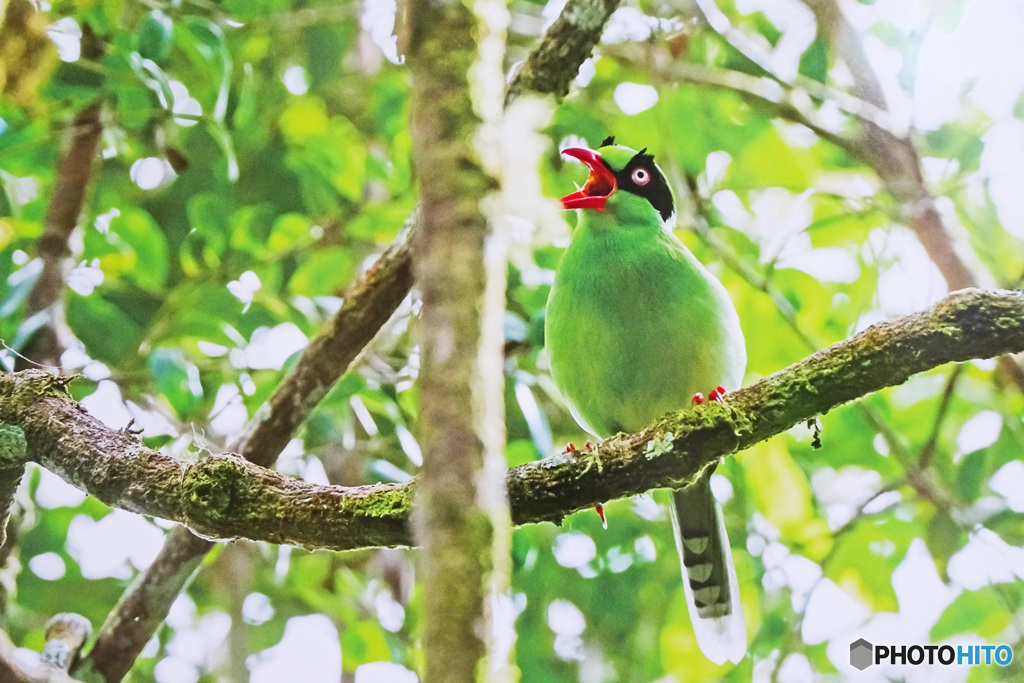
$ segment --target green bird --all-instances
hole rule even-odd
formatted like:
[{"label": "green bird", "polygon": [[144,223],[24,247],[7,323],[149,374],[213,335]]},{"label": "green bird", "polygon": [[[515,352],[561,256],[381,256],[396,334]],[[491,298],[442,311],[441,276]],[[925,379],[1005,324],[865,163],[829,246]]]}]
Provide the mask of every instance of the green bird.
[{"label": "green bird", "polygon": [[[545,335],[552,377],[575,420],[589,433],[604,439],[618,432],[635,432],[666,412],[703,399],[702,390],[710,390],[712,400],[740,386],[746,363],[746,348],[738,317],[726,290],[675,236],[675,202],[667,180],[651,154],[615,144],[610,136],[597,151],[572,147],[561,152],[582,161],[590,170],[584,188],[561,199],[564,209],[578,209],[578,222],[559,264],[547,304]],[[711,465],[693,485],[673,492],[671,516],[684,576],[685,593],[698,644],[705,655],[714,663],[739,662],[746,652],[746,635],[734,566],[720,508],[710,489]]]}]

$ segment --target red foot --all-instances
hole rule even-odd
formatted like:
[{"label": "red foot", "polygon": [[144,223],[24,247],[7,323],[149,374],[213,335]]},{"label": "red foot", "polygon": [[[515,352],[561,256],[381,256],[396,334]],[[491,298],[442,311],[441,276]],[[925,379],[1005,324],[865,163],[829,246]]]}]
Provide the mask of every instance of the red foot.
[{"label": "red foot", "polygon": [[691,400],[691,405],[697,405],[702,404],[707,400],[722,402],[724,402],[724,397],[727,392],[725,388],[721,386],[718,386],[709,393],[706,400],[704,396],[700,391],[694,394]]},{"label": "red foot", "polygon": [[[603,506],[600,505],[595,506],[595,510],[600,517],[604,528],[607,529],[607,520],[605,515]],[[564,454],[574,455],[580,451],[570,441],[565,447],[562,452]],[[591,441],[587,440],[583,447],[583,451],[589,451],[593,448]]]},{"label": "red foot", "polygon": [[[580,451],[578,450],[572,442],[568,442],[562,452],[564,454],[574,454]],[[588,451],[592,449],[592,443],[588,440],[584,443],[583,450]]]}]

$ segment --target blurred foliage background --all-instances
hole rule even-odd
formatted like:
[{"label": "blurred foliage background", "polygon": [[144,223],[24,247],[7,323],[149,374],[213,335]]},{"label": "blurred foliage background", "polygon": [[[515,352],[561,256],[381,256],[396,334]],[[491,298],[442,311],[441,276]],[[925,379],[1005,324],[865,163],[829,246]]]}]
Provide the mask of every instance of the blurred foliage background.
[{"label": "blurred foliage background", "polygon": [[[224,447],[280,381],[296,354],[340,305],[339,293],[388,245],[415,204],[407,125],[408,81],[392,3],[280,0],[147,2],[54,0],[43,26],[22,25],[25,51],[1,50],[7,70],[0,117],[0,357],[9,370],[42,321],[26,304],[42,268],[36,256],[68,122],[101,99],[101,157],[72,246],[75,267],[66,274],[66,323],[74,338],[60,364],[87,377],[73,385],[76,398],[115,429],[134,419],[147,444],[186,458]],[[616,11],[595,54],[544,130],[552,145],[539,172],[548,197],[565,195],[586,172],[557,158],[558,146],[579,137],[594,147],[607,135],[655,154],[676,188],[681,239],[722,279],[737,305],[748,342],[748,384],[875,322],[921,309],[947,292],[947,284],[909,226],[915,214],[874,168],[865,117],[909,138],[926,189],[961,258],[983,286],[1018,287],[1024,274],[1024,11],[1012,0],[855,1],[840,2],[866,62],[859,64],[798,0],[639,1]],[[515,659],[524,681],[802,680],[847,671],[848,643],[863,635],[874,642],[1008,643],[1021,655],[1024,560],[1024,399],[1018,385],[991,360],[936,370],[823,416],[820,450],[808,430],[794,430],[724,462],[714,483],[725,510],[750,631],[750,656],[735,668],[714,666],[700,655],[688,623],[675,551],[659,494],[609,503],[607,531],[593,512],[514,531]],[[235,541],[212,555],[130,674],[137,681],[416,680],[418,599],[411,551],[388,549],[332,554]],[[75,611],[100,624],[132,577],[154,558],[168,524],[107,508],[36,468],[20,501],[23,511],[2,575],[2,623],[17,644],[39,650],[44,622],[56,612]],[[416,473],[416,354],[407,337],[411,306],[405,305],[282,453],[278,469],[315,481],[348,484],[402,480]],[[543,345],[543,303],[569,229],[533,232],[510,267],[505,374],[509,464],[516,465],[586,439],[561,404],[548,374]],[[515,0],[507,64],[521,60],[562,6]],[[1010,667],[948,668],[949,680],[1020,678],[1017,659]],[[854,98],[865,65],[882,86],[888,112]],[[800,105],[796,116],[758,93],[770,86]],[[922,669],[874,669],[884,679],[923,676]]]}]

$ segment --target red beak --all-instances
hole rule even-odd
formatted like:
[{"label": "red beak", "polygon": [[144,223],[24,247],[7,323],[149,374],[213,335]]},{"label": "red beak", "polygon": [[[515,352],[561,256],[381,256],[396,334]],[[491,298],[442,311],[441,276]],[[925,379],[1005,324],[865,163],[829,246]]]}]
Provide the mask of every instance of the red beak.
[{"label": "red beak", "polygon": [[561,201],[564,209],[594,208],[603,210],[606,201],[617,189],[615,178],[596,151],[584,148],[567,148],[560,153],[581,160],[590,170],[589,178],[581,190],[563,197]]}]

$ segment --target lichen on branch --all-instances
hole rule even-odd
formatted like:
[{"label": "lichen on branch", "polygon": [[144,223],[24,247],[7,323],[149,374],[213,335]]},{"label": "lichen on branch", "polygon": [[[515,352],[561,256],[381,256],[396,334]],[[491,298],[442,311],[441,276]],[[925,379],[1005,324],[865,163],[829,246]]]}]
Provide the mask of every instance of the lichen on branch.
[{"label": "lichen on branch", "polygon": [[[876,391],[902,383],[911,375],[949,363],[1024,351],[1024,291],[966,289],[951,294],[926,311],[875,325],[849,339],[835,344],[726,397],[724,404],[712,403],[668,414],[637,433],[617,435],[597,445],[595,455],[556,455],[508,470],[506,480],[514,524],[557,521],[578,510],[659,487],[676,487],[692,480],[705,465],[780,433],[809,418]],[[181,522],[212,538],[242,538],[336,550],[412,544],[407,524],[417,482],[350,487],[316,485],[273,472],[232,455],[211,456],[191,464],[147,448],[130,435],[103,426],[54,384],[61,380],[38,370],[0,375],[0,421],[23,429],[29,458],[110,505]],[[648,443],[671,441],[672,449],[649,449]]]}]

